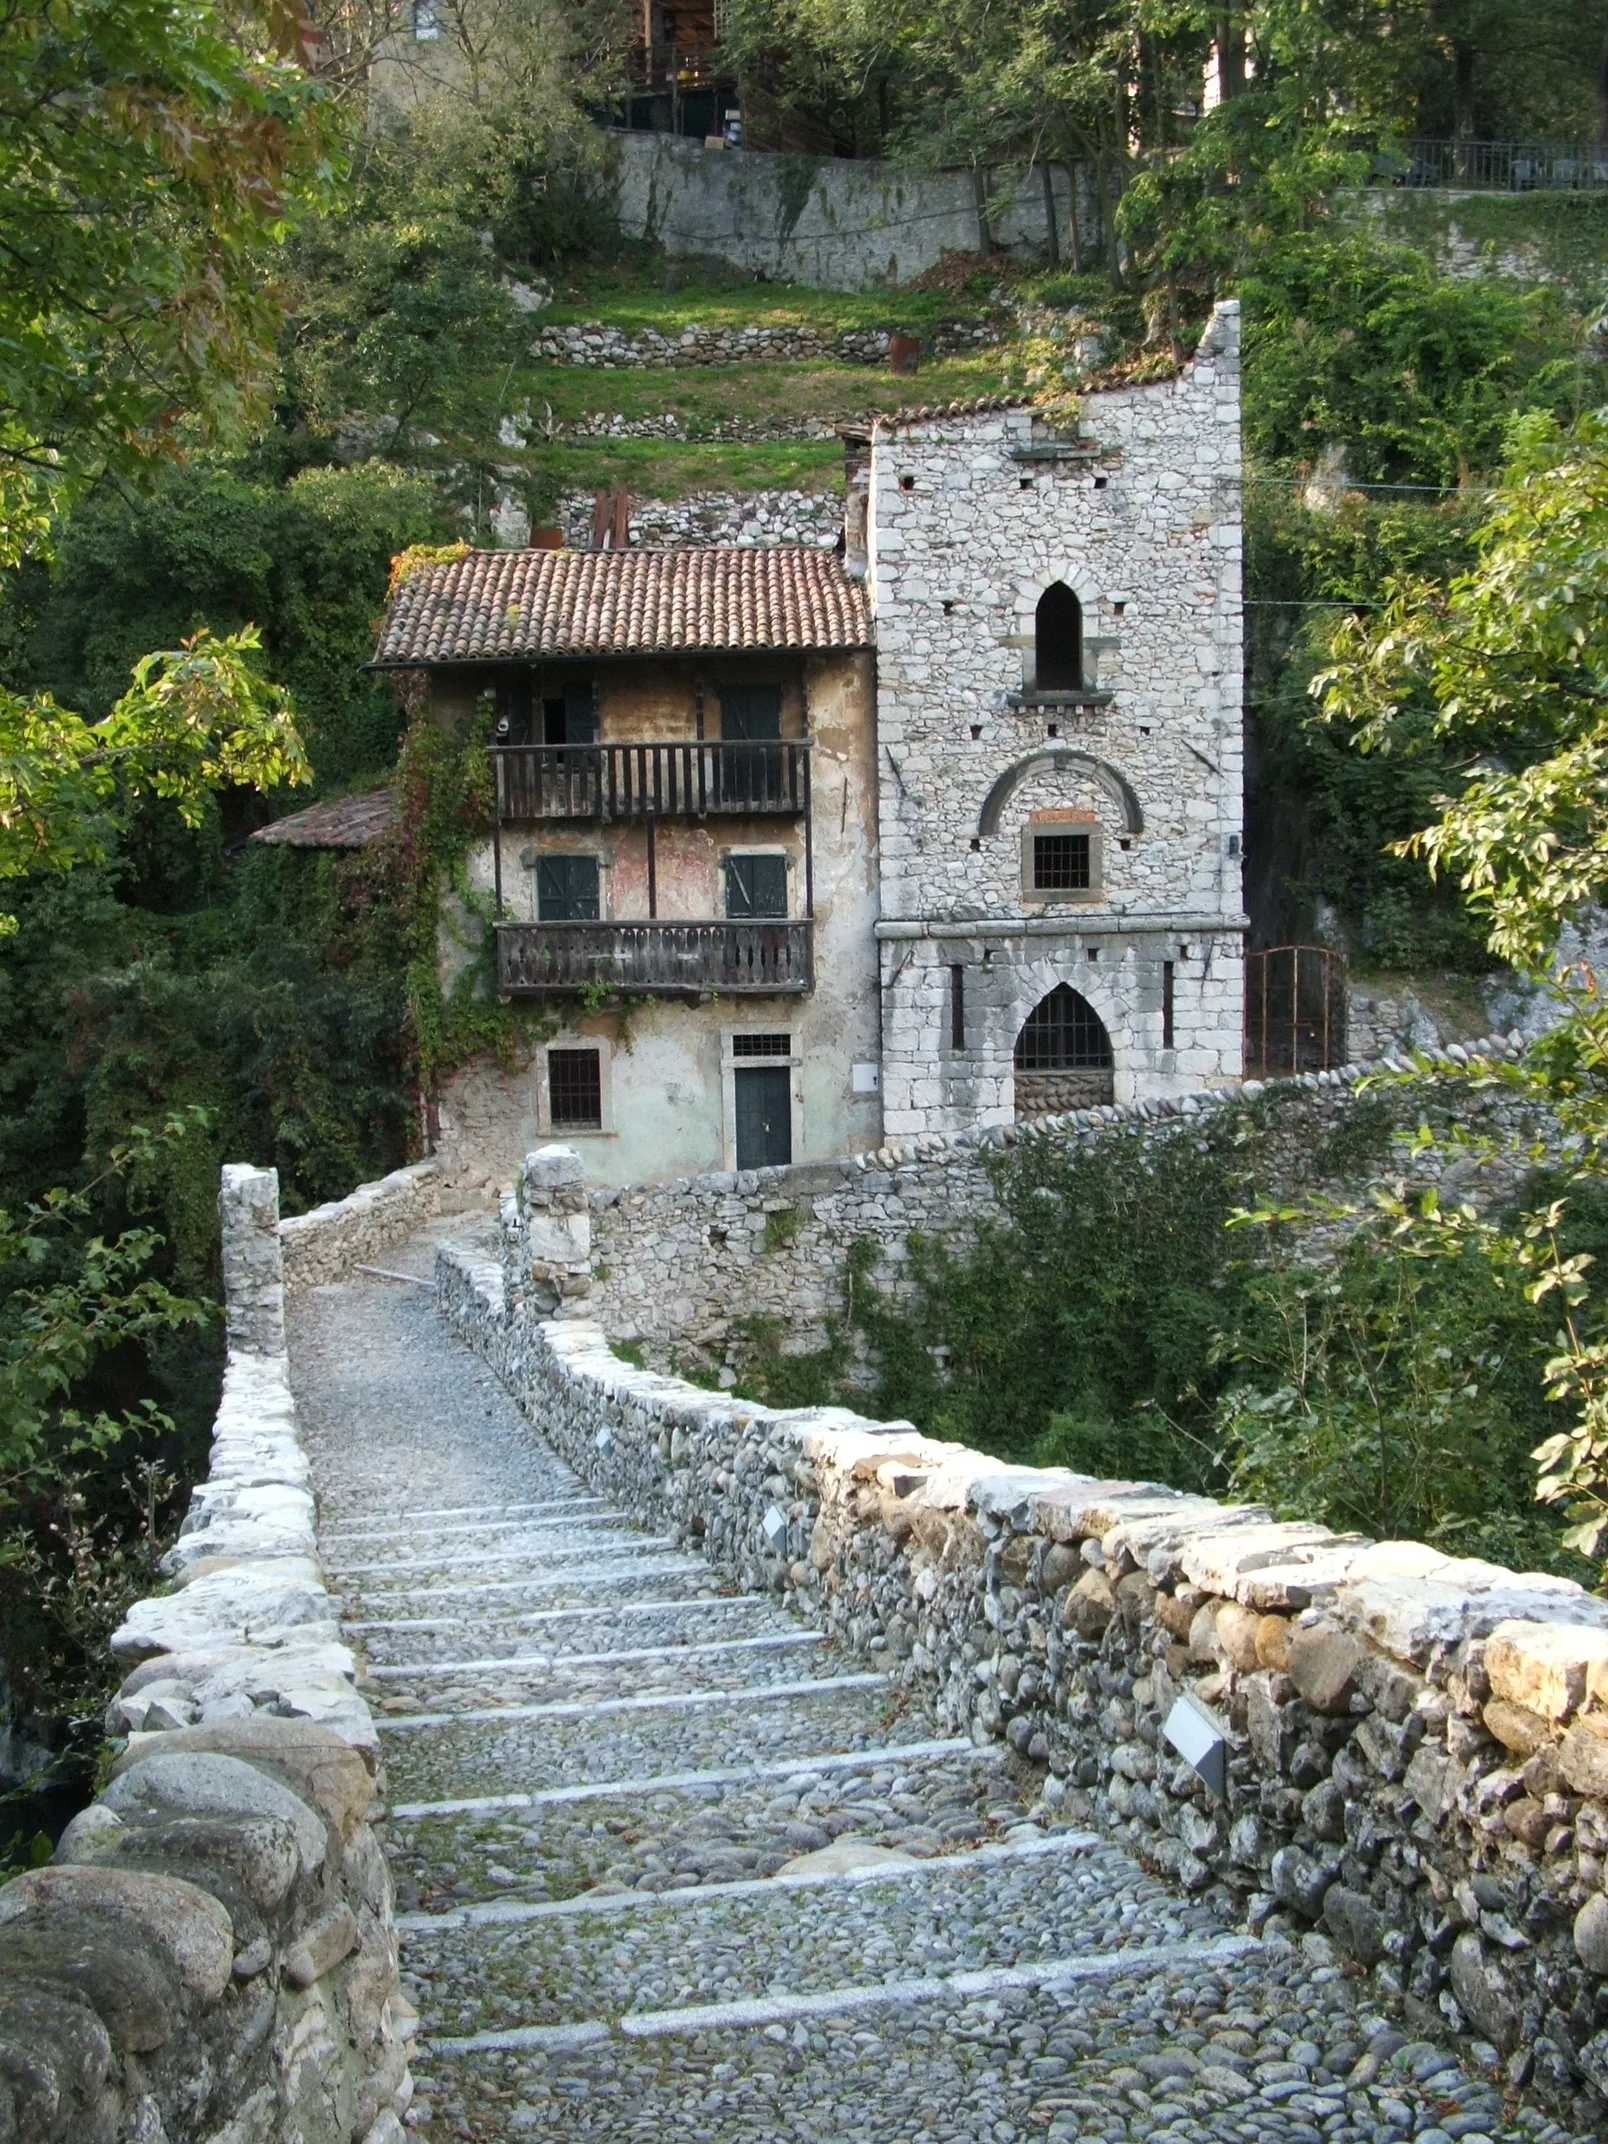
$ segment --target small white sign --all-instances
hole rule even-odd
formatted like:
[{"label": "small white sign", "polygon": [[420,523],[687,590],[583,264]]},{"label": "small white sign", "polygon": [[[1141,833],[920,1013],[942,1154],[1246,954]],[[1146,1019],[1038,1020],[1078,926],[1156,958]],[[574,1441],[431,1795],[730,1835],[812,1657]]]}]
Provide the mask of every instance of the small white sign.
[{"label": "small white sign", "polygon": [[874,1063],[855,1063],[852,1068],[852,1091],[856,1094],[876,1094],[879,1090],[879,1067]]},{"label": "small white sign", "polygon": [[1169,1712],[1163,1730],[1166,1739],[1200,1776],[1212,1794],[1221,1799],[1225,1798],[1227,1781],[1227,1744],[1225,1731],[1206,1709],[1188,1696],[1180,1695]]}]

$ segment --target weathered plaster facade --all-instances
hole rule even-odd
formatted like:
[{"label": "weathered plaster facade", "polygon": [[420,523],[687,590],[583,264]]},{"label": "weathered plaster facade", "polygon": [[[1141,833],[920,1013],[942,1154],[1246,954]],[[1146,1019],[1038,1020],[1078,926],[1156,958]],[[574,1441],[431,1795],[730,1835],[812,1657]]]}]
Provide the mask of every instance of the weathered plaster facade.
[{"label": "weathered plaster facade", "polygon": [[[540,1036],[514,1068],[476,1064],[452,1082],[440,1106],[439,1150],[447,1169],[507,1179],[510,1158],[557,1134],[582,1148],[592,1180],[615,1183],[737,1167],[735,1042],[751,1034],[788,1037],[786,1055],[765,1059],[791,1071],[791,1151],[798,1162],[877,1145],[881,1136],[879,1098],[868,1072],[878,1065],[875,926],[877,916],[873,666],[868,652],[830,652],[773,656],[715,654],[614,663],[545,665],[538,674],[537,696],[583,681],[592,687],[600,741],[608,744],[719,737],[721,687],[768,684],[782,688],[781,735],[787,741],[812,740],[810,817],[669,817],[654,824],[652,892],[645,822],[505,824],[501,832],[502,912],[512,920],[537,922],[539,861],[555,854],[597,857],[601,921],[722,917],[727,858],[757,856],[785,860],[788,918],[813,920],[814,989],[788,996],[637,998],[588,1010],[583,1000],[553,997],[543,1005]],[[595,1131],[553,1120],[549,1053],[580,1048],[600,1052],[602,1119]],[[491,896],[499,874],[489,841],[471,858],[470,884]],[[445,713],[454,710],[485,681],[453,675],[436,696]],[[449,969],[462,956],[449,927],[442,950]]]},{"label": "weathered plaster facade", "polygon": [[[1086,398],[1081,453],[1067,451],[1024,409],[907,424],[872,438],[865,536],[877,638],[885,1128],[890,1137],[1003,1121],[1018,1113],[1012,1054],[1027,1015],[1057,984],[1070,984],[1096,1013],[1110,1037],[1112,1097],[1121,1103],[1239,1077],[1242,1062],[1241,727],[1242,650],[1238,311],[1219,306],[1194,363],[1174,380]],[[1057,825],[1085,827],[1094,838],[1096,884],[1072,898],[1035,898],[1024,880],[1024,839]],[[1046,694],[1034,675],[1036,609],[1054,583],[1074,593],[1083,619],[1082,689]]]}]

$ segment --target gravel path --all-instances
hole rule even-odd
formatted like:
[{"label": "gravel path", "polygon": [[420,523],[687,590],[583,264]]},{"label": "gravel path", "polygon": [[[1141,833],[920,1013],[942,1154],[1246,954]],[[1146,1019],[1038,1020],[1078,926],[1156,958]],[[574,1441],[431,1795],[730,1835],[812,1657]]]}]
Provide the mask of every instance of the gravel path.
[{"label": "gravel path", "polygon": [[[1544,2110],[1501,2097],[1499,2072],[1399,2031],[1323,1943],[1257,1943],[1060,1814],[1054,1784],[1014,1777],[1002,1752],[955,1742],[853,1659],[593,1495],[544,1445],[486,1369],[450,1338],[425,1288],[365,1276],[292,1307],[295,1387],[321,1498],[323,1551],[369,1665],[368,1693],[383,1726],[388,1850],[421,2040],[409,2127],[430,2144],[555,2136],[716,2144],[1093,2144],[1569,2144]],[[427,1274],[432,1244],[426,1238],[387,1257],[393,1271]]]}]

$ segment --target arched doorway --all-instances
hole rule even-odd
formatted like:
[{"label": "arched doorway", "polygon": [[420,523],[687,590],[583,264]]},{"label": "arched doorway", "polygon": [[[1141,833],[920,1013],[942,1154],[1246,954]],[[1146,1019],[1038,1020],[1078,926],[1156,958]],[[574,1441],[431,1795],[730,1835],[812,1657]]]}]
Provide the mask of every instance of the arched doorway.
[{"label": "arched doorway", "polygon": [[1097,1013],[1079,993],[1063,983],[1050,992],[1030,1013],[1019,1034],[1014,1052],[1016,1117],[1021,1120],[1106,1104],[1113,1100],[1113,1057],[1109,1036]]},{"label": "arched doorway", "polygon": [[1034,687],[1037,692],[1074,692],[1082,689],[1082,608],[1076,595],[1064,582],[1056,582],[1046,589],[1036,605]]}]

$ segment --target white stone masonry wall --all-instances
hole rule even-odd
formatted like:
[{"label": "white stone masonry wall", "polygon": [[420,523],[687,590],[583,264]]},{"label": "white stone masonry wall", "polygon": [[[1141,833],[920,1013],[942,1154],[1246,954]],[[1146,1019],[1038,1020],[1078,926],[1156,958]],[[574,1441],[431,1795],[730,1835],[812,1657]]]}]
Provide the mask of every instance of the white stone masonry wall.
[{"label": "white stone masonry wall", "polygon": [[[1054,458],[1075,443],[1024,409],[878,428],[871,459],[867,546],[878,643],[885,1128],[896,1136],[1007,1122],[1015,1113],[1013,1051],[1026,1017],[1060,983],[1078,990],[1104,1024],[1112,1046],[1116,1100],[1185,1093],[1207,1081],[1238,1078],[1242,1048],[1242,646],[1238,307],[1219,305],[1193,360],[1174,380],[1085,396],[1076,435],[1082,458]],[[1061,582],[1082,606],[1085,702],[1044,704],[1033,698],[1035,613],[1042,594]],[[1097,883],[1074,899],[1040,898],[1030,885],[1033,828],[1074,822],[1095,837]],[[959,966],[967,1005],[963,1047],[953,1047],[949,991]],[[1175,971],[1172,1035],[1163,1011],[1167,963]]]},{"label": "white stone masonry wall", "polygon": [[407,2066],[414,2014],[399,1988],[389,1868],[368,1821],[379,1745],[316,1553],[313,1501],[286,1370],[274,1172],[231,1166],[222,1173],[223,1256],[231,1347],[208,1472],[165,1564],[173,1590],[135,1603],[111,1644],[126,1673],[106,1725],[122,1741],[103,1794],[68,1824],[50,1864],[0,1887],[0,2137],[29,2144],[400,2144],[412,2089]]},{"label": "white stone masonry wall", "polygon": [[[506,1296],[500,1268],[443,1248],[436,1271],[443,1310],[592,1488],[706,1554],[739,1586],[773,1593],[935,1703],[949,1728],[1007,1744],[1074,1818],[1096,1820],[1191,1892],[1220,1886],[1255,1931],[1318,1934],[1420,2024],[1493,2043],[1513,2077],[1579,2096],[1578,2123],[1601,2126],[1608,2095],[1608,1605],[1567,1582],[1448,1557],[1416,1543],[1371,1543],[1149,1484],[1096,1482],[1055,1469],[1010,1468],[971,1451],[833,1408],[777,1412],[627,1365],[585,1318],[546,1322]],[[1189,1726],[1200,1770],[1179,1750]]]}]

